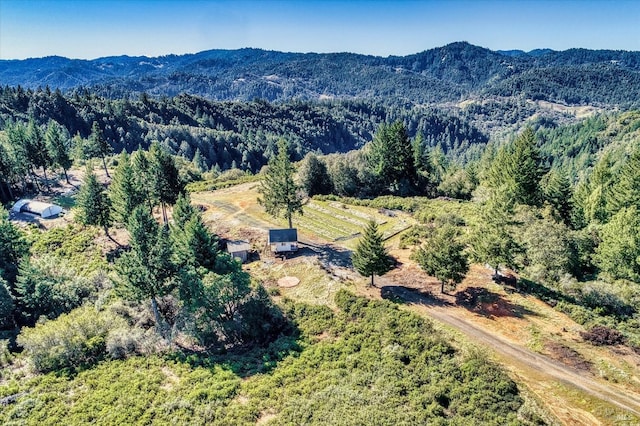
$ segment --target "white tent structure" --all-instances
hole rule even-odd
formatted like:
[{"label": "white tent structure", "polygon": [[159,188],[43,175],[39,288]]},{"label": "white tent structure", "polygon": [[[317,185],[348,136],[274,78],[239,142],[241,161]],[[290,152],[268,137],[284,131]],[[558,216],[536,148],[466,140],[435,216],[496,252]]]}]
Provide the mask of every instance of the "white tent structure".
[{"label": "white tent structure", "polygon": [[47,203],[26,199],[21,199],[15,203],[11,210],[11,211],[16,213],[25,212],[35,214],[40,216],[43,218],[50,218],[55,217],[63,211],[62,207],[53,204]]}]

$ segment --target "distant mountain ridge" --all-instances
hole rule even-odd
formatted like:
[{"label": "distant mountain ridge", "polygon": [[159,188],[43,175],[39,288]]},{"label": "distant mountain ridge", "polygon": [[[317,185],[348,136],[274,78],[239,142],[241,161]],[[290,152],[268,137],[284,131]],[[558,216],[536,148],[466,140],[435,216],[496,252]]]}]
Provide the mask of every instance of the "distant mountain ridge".
[{"label": "distant mountain ridge", "polygon": [[436,104],[492,96],[519,97],[577,105],[590,104],[604,106],[630,107],[640,105],[640,52],[576,49],[561,51],[542,49],[530,51],[494,51],[464,42],[458,42],[406,56],[377,57],[350,53],[289,53],[246,48],[237,50],[210,50],[194,54],[153,57],[114,56],[90,60],[69,59],[56,56],[22,60],[0,60],[0,84],[33,89],[46,86],[63,91],[86,88],[108,97],[116,98],[144,92],[153,96],[173,96],[184,92],[216,100],[250,100],[258,98],[273,101],[328,99],[392,99],[406,102]]}]

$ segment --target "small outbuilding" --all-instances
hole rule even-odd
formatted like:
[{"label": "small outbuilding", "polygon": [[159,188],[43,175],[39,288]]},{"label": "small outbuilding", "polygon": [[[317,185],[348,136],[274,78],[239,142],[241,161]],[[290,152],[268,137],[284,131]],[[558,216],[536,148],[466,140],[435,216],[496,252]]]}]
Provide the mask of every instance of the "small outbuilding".
[{"label": "small outbuilding", "polygon": [[15,203],[11,210],[12,212],[17,213],[25,212],[41,216],[41,217],[46,219],[55,217],[62,213],[63,208],[57,205],[28,199],[21,199]]},{"label": "small outbuilding", "polygon": [[298,249],[297,229],[293,228],[288,229],[273,229],[269,230],[268,243],[272,252],[276,253],[296,252]]},{"label": "small outbuilding", "polygon": [[227,252],[234,258],[238,258],[244,263],[247,261],[249,253],[251,249],[249,242],[243,241],[227,241]]}]

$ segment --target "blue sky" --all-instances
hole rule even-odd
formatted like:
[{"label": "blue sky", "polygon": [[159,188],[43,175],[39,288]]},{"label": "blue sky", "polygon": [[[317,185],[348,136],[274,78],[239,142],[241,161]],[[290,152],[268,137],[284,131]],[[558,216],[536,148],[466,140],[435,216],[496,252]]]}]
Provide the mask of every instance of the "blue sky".
[{"label": "blue sky", "polygon": [[549,48],[560,50],[573,48],[640,50],[640,0],[475,0],[424,0],[420,1],[322,0],[293,1],[271,0],[232,1],[228,0],[110,0],[0,0],[0,59],[17,59],[55,55],[86,59],[123,54],[154,56],[189,53],[212,49],[232,49],[248,47],[297,52],[351,52],[383,56],[411,54],[457,41],[465,41],[495,50]]}]

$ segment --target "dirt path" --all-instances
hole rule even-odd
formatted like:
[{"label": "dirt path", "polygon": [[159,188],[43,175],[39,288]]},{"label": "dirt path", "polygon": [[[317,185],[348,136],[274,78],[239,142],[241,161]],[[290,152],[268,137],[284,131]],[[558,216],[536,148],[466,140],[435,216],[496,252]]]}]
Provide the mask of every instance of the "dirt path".
[{"label": "dirt path", "polygon": [[[494,353],[504,367],[533,393],[539,396],[549,410],[564,424],[640,424],[640,395],[609,382],[605,382],[585,371],[580,371],[542,354],[532,351],[521,343],[510,341],[504,336],[472,321],[453,303],[434,298],[409,288],[397,284],[397,279],[386,277],[376,277],[376,282],[380,289],[367,289],[366,294],[371,297],[393,297],[404,302],[408,308],[418,312],[460,332],[471,341],[486,347]],[[349,250],[337,244],[331,244],[317,237],[303,235],[300,242],[304,247],[300,254],[304,256],[317,256],[326,272],[339,278],[358,281],[362,279],[352,268]],[[235,220],[246,226],[264,230],[274,225],[252,214],[239,199],[226,197],[222,200],[200,199],[221,213],[225,220]],[[611,414],[613,406],[620,409]]]},{"label": "dirt path", "polygon": [[[456,315],[450,307],[441,306],[429,298],[419,293],[400,286],[388,285],[381,289],[382,295],[387,292],[408,303],[417,307],[423,312],[440,322],[462,332],[473,341],[481,344],[496,352],[502,357],[508,359],[508,363],[520,376],[532,370],[539,374],[543,378],[556,380],[566,385],[575,387],[598,399],[608,402],[640,418],[640,395],[618,388],[614,385],[604,384],[575,369],[521,346],[514,344],[484,330]],[[585,411],[582,416],[583,420],[598,421]]]}]

